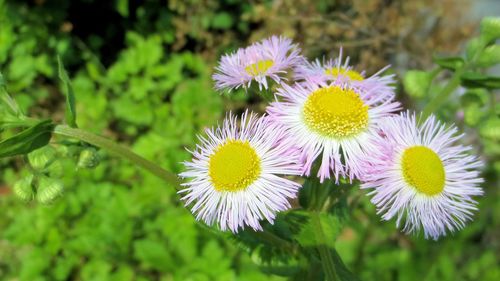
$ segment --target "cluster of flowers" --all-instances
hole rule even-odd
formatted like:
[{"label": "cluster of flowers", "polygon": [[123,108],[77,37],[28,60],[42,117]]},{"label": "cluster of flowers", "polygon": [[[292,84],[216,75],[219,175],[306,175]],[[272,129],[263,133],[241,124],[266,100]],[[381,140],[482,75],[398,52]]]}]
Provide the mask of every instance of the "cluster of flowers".
[{"label": "cluster of flowers", "polygon": [[[221,229],[236,232],[247,225],[256,230],[261,230],[260,221],[266,220],[272,223],[277,212],[290,208],[289,199],[295,197],[301,185],[285,177],[290,175],[309,176],[315,170],[320,181],[345,179],[361,181],[361,188],[370,190],[370,195],[384,221],[395,217],[398,225],[407,233],[423,231],[426,238],[437,238],[462,227],[472,216],[476,203],[472,197],[481,194],[479,171],[481,164],[476,157],[467,154],[471,148],[456,144],[461,137],[454,126],[445,126],[432,116],[424,121],[407,111],[399,114],[400,105],[395,99],[393,75],[381,75],[385,68],[370,77],[349,65],[349,58],[343,59],[341,50],[339,57],[333,60],[308,62],[300,53],[300,49],[287,38],[274,36],[222,57],[214,75],[216,89],[223,91],[250,87],[252,83],[258,83],[259,90],[270,88],[268,82],[276,82],[275,101],[268,106],[266,115],[259,117],[253,113],[246,112],[239,118],[229,113],[221,126],[206,130],[206,137],[199,136],[200,143],[193,152],[193,161],[185,163],[186,169],[180,176],[189,179],[181,193],[185,202],[198,219],[210,225],[216,223]],[[286,79],[292,75],[288,71],[293,71],[293,84]]]}]

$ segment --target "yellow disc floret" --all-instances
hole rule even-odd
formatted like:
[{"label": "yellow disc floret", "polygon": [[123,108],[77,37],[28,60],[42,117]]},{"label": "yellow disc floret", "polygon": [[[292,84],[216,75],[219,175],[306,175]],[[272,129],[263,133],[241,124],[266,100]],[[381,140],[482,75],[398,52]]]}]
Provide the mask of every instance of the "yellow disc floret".
[{"label": "yellow disc floret", "polygon": [[350,137],[359,133],[367,127],[369,118],[368,111],[368,107],[354,90],[346,89],[336,86],[320,88],[311,93],[304,104],[303,111],[303,117],[306,124],[310,129],[324,136],[334,138],[343,138]]},{"label": "yellow disc floret", "polygon": [[266,71],[274,65],[274,62],[271,60],[262,60],[255,63],[249,65],[245,67],[245,70],[249,75],[254,76],[262,75],[266,73]]},{"label": "yellow disc floret", "polygon": [[258,178],[261,172],[261,161],[254,148],[251,147],[248,141],[234,140],[230,140],[225,143],[218,146],[215,151],[210,157],[209,164],[209,175],[212,183],[217,191],[225,191],[234,192],[246,189],[251,184]]},{"label": "yellow disc floret", "polygon": [[445,172],[443,164],[438,155],[430,148],[423,146],[413,146],[404,150],[402,157],[402,170],[405,181],[419,192],[430,196],[438,194],[443,191],[445,184]]},{"label": "yellow disc floret", "polygon": [[361,81],[365,79],[364,78],[359,72],[349,69],[340,68],[334,67],[335,68],[330,68],[325,70],[325,74],[330,75],[334,77],[338,77],[339,75],[346,76],[351,80],[357,81]]}]

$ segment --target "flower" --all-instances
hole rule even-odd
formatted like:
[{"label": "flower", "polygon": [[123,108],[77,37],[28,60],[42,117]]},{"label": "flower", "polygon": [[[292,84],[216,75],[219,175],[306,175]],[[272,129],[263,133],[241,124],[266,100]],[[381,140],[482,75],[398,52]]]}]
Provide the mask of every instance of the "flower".
[{"label": "flower", "polygon": [[192,179],[183,185],[188,187],[179,192],[187,205],[194,203],[191,208],[197,219],[205,222],[210,226],[216,222],[222,230],[229,229],[235,233],[246,225],[250,226],[255,230],[262,230],[259,221],[264,219],[272,223],[277,212],[290,208],[288,198],[295,198],[300,185],[278,175],[300,175],[300,166],[297,154],[292,152],[281,140],[284,135],[284,130],[271,123],[267,117],[256,118],[256,115],[246,112],[242,115],[241,126],[237,126],[237,118],[229,113],[223,123],[222,127],[206,130],[207,138],[199,137],[201,144],[197,145],[197,149],[191,152],[194,159],[190,162],[185,162],[186,170],[179,176]]},{"label": "flower", "polygon": [[482,189],[477,185],[482,182],[478,169],[482,165],[475,156],[467,155],[471,148],[456,144],[464,135],[458,135],[456,126],[447,127],[436,120],[433,116],[422,122],[417,122],[414,114],[404,113],[402,115],[388,118],[381,124],[381,135],[378,139],[375,148],[366,158],[367,167],[361,188],[372,190],[369,194],[373,196],[371,200],[376,206],[383,219],[388,220],[397,216],[396,224],[408,233],[419,232],[422,228],[426,239],[431,237],[435,240],[448,232],[463,228],[466,221],[470,220],[476,203],[471,196],[483,195]]},{"label": "flower", "polygon": [[366,98],[369,98],[379,100],[387,100],[394,99],[395,96],[394,87],[395,82],[393,73],[392,75],[381,76],[381,74],[389,68],[388,65],[369,77],[368,78],[364,71],[358,72],[349,64],[350,58],[347,56],[343,61],[342,54],[342,50],[340,48],[339,57],[335,59],[325,60],[322,63],[318,58],[313,62],[307,62],[297,65],[295,72],[295,78],[298,80],[323,81],[337,81],[341,83],[347,83],[353,88],[367,92]]},{"label": "flower", "polygon": [[303,57],[299,55],[300,50],[289,38],[273,36],[269,38],[253,44],[246,48],[240,48],[234,53],[222,56],[221,60],[216,68],[216,72],[213,76],[215,83],[215,88],[218,90],[228,89],[229,91],[242,87],[246,88],[250,87],[252,81],[255,80],[259,85],[259,89],[268,88],[267,76],[279,84],[288,69],[296,67],[296,65],[303,62]]},{"label": "flower", "polygon": [[366,153],[374,149],[372,142],[372,136],[377,134],[377,127],[380,120],[398,109],[400,104],[389,100],[379,101],[367,98],[369,94],[345,84],[307,81],[302,83],[297,83],[293,86],[282,84],[276,94],[285,100],[272,103],[267,110],[271,119],[288,130],[287,141],[301,149],[301,159],[303,163],[303,174],[309,175],[314,161],[321,156],[321,163],[318,173],[321,183],[333,173],[337,183],[341,176],[348,176],[351,180],[360,177],[362,170],[359,160],[365,157]]}]

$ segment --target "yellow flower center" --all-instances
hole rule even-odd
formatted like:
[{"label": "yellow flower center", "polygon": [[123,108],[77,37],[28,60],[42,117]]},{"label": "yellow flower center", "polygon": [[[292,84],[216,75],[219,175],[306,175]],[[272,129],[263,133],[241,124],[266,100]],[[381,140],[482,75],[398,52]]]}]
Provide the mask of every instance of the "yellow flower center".
[{"label": "yellow flower center", "polygon": [[275,64],[274,63],[272,60],[262,60],[255,63],[251,64],[245,67],[245,71],[250,75],[255,76],[266,74],[264,73]]},{"label": "yellow flower center", "polygon": [[424,146],[414,146],[409,148],[408,148],[403,152],[402,163],[403,176],[407,183],[413,187],[419,192],[430,196],[438,194],[443,191],[445,183],[445,172],[443,164],[438,155],[432,150]]},{"label": "yellow flower center", "polygon": [[326,137],[339,138],[349,137],[357,134],[366,128],[368,124],[368,108],[357,93],[350,89],[343,89],[337,86],[332,86],[319,89],[311,93],[305,103],[303,110],[303,117],[306,124],[310,129]]},{"label": "yellow flower center", "polygon": [[234,192],[244,190],[258,178],[261,172],[261,162],[254,148],[251,147],[248,141],[230,140],[224,144],[220,145],[211,156],[209,162],[209,175],[212,183],[217,191],[225,191]]},{"label": "yellow flower center", "polygon": [[364,79],[364,78],[359,72],[352,70],[343,68],[333,67],[335,68],[330,68],[325,70],[325,74],[330,75],[334,77],[337,77],[341,75],[343,76],[347,76],[350,80],[359,81],[365,80]]}]

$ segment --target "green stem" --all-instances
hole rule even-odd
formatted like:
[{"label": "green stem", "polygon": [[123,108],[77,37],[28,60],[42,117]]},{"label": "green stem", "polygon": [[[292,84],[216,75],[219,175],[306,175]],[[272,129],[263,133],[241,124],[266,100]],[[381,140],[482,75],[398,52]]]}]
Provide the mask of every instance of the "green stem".
[{"label": "green stem", "polygon": [[319,252],[321,261],[326,278],[327,281],[333,281],[337,280],[337,276],[334,263],[334,260],[328,247],[327,246],[326,239],[321,223],[320,217],[320,213],[316,211],[311,211],[311,219],[315,229],[316,238],[318,243],[317,247]]},{"label": "green stem", "polygon": [[434,112],[447,100],[449,96],[460,84],[460,77],[463,71],[464,70],[461,69],[457,70],[449,81],[446,85],[426,106],[423,110],[422,115],[423,119],[427,117]]},{"label": "green stem", "polygon": [[107,150],[112,153],[126,158],[135,164],[141,167],[169,183],[173,185],[176,189],[180,189],[180,180],[177,175],[164,169],[158,165],[133,152],[127,148],[123,147],[108,139],[81,129],[74,128],[64,125],[57,125],[54,130],[54,133],[68,137],[71,137]]},{"label": "green stem", "polygon": [[481,43],[481,44],[476,51],[472,58],[468,61],[466,61],[466,64],[459,69],[457,69],[452,77],[449,81],[447,85],[443,88],[441,92],[436,95],[427,105],[423,110],[422,117],[425,118],[438,109],[447,99],[452,92],[459,86],[461,81],[460,76],[468,69],[475,66],[476,61],[483,51],[487,44],[488,43]]},{"label": "green stem", "polygon": [[293,252],[294,250],[293,244],[286,240],[285,240],[278,236],[266,230],[262,231],[256,231],[252,232],[252,234],[262,240],[269,242],[269,244],[274,245],[279,245],[279,247],[283,248],[290,252]]}]

